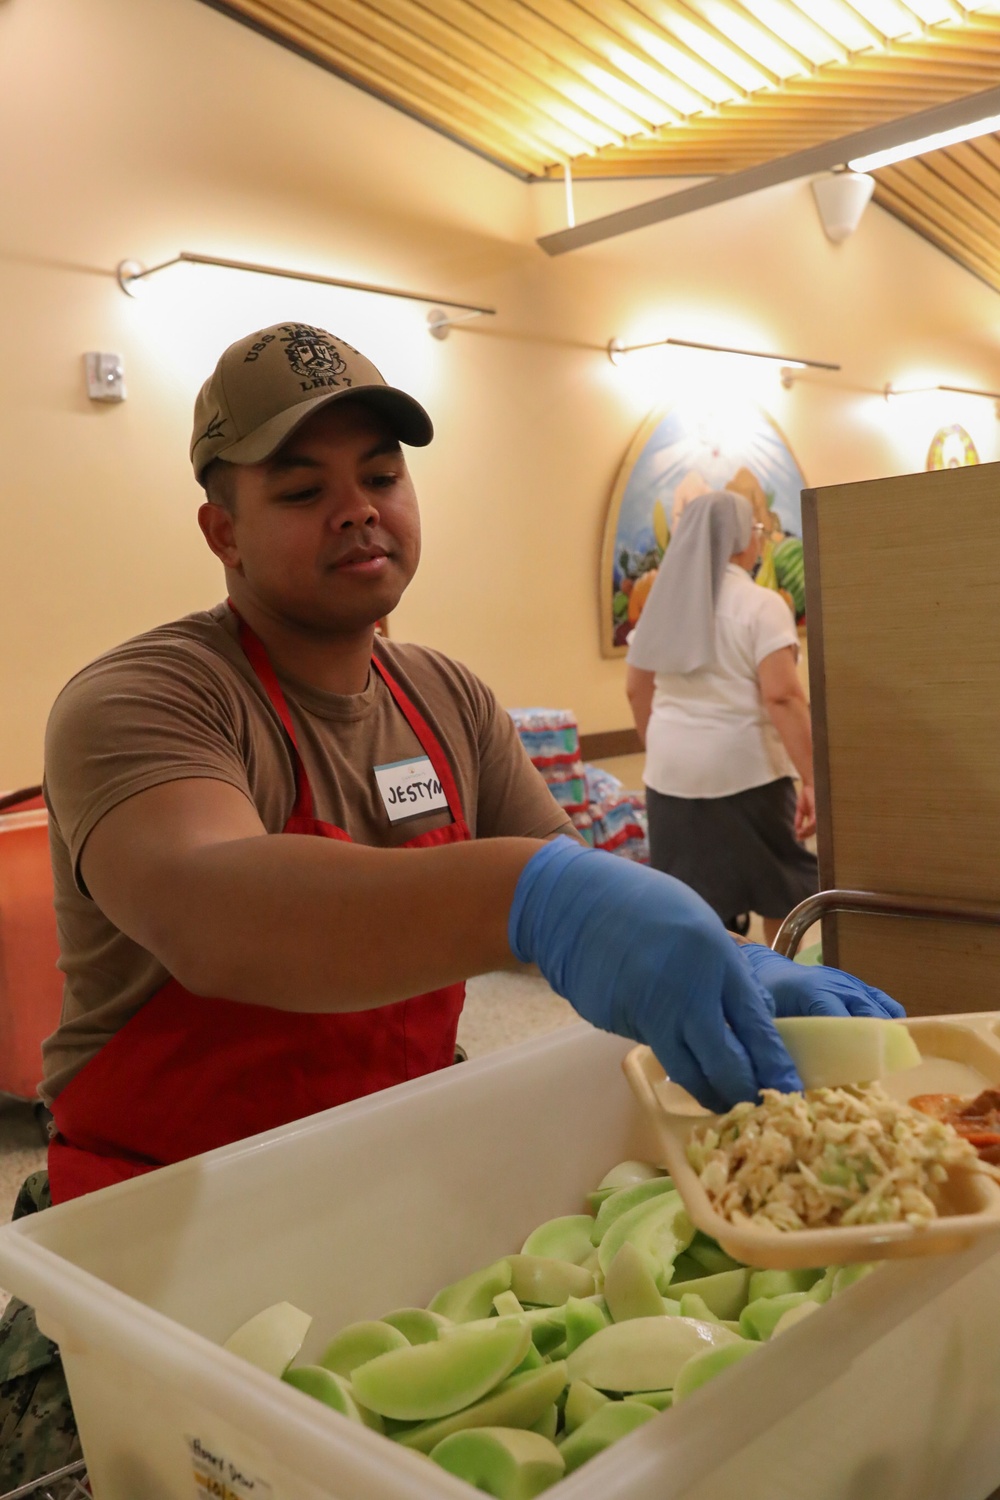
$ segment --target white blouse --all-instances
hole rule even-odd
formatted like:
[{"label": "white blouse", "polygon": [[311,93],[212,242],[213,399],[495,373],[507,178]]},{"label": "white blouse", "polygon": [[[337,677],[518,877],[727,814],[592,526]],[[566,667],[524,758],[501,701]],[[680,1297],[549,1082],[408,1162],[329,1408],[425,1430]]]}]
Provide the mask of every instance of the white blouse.
[{"label": "white blouse", "polygon": [[744,568],[729,563],[716,604],[716,660],[711,666],[686,674],[656,674],[652,711],[647,731],[644,783],[661,794],[685,798],[711,798],[731,795],[796,773],[762,700],[756,670],[765,657],[786,646],[799,647],[795,621],[785,600],[776,591],[756,586]]}]

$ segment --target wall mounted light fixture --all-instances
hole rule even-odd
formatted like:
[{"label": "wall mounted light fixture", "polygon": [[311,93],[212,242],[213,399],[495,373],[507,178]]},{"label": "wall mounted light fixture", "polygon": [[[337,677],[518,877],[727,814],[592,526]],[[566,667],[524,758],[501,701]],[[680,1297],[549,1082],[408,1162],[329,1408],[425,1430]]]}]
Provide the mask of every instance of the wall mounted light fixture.
[{"label": "wall mounted light fixture", "polygon": [[[191,252],[182,251],[177,256],[148,268],[133,260],[122,260],[116,269],[118,283],[123,291],[133,296],[144,279],[177,264],[187,263],[255,273],[325,285],[350,290],[433,304],[436,309],[453,308],[470,317],[495,315],[497,309],[395,288],[334,277],[325,275]],[[447,325],[457,321],[443,314],[431,324],[430,331],[438,338],[446,337]]]},{"label": "wall mounted light fixture", "polygon": [[619,365],[624,357],[635,352],[661,346],[673,346],[751,358],[776,363],[788,370],[813,368],[835,371],[841,370],[840,364],[798,357],[791,357],[772,353],[668,337],[663,339],[632,345],[624,345],[619,339],[611,339],[607,346],[607,353],[613,364]]},{"label": "wall mounted light fixture", "polygon": [[951,384],[938,384],[914,387],[896,387],[887,382],[883,389],[883,395],[887,401],[894,398],[940,392],[981,397],[994,401],[997,417],[1000,418],[1000,392],[959,386]]}]

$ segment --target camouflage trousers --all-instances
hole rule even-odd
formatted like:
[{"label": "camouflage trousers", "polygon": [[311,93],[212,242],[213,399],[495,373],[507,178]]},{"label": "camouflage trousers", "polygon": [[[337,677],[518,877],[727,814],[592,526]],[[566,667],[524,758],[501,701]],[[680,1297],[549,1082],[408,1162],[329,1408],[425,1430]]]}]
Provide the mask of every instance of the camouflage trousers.
[{"label": "camouflage trousers", "polygon": [[[0,1496],[83,1457],[58,1347],[38,1330],[33,1308],[13,1297],[0,1319]],[[27,1178],[18,1195],[12,1218],[16,1219],[52,1206],[47,1172],[40,1170]]]}]

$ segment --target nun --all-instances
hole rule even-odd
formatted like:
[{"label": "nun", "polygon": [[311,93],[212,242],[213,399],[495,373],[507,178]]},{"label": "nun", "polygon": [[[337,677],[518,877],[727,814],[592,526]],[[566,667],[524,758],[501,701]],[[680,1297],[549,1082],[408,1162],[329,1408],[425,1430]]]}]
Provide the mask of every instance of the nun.
[{"label": "nun", "polygon": [[765,940],[771,944],[784,916],[818,887],[817,860],[802,842],[816,830],[810,710],[797,670],[799,647],[795,621],[783,597],[752,582],[766,537],[746,497],[724,490],[701,495],[684,508],[630,643],[627,660],[627,693],[638,733],[644,747],[651,865],[687,883],[711,905],[731,930],[745,929],[747,913],[763,918]]}]

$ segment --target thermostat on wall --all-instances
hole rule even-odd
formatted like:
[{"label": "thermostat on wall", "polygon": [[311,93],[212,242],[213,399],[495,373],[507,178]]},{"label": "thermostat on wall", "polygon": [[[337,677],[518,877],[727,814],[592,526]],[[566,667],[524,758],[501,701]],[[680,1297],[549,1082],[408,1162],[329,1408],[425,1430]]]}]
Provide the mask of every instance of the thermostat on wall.
[{"label": "thermostat on wall", "polygon": [[116,402],[125,401],[126,395],[123,361],[120,355],[112,353],[89,352],[84,355],[86,369],[87,393],[90,399],[105,402]]}]

